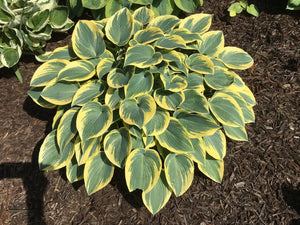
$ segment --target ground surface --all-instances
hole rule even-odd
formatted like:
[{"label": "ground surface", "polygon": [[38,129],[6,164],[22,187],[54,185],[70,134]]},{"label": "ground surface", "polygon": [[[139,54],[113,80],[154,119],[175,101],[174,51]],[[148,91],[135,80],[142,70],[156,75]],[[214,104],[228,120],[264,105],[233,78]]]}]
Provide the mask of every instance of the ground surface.
[{"label": "ground surface", "polygon": [[[197,171],[192,186],[185,194],[177,198],[173,195],[165,207],[153,217],[142,204],[139,192],[129,193],[126,187],[122,171],[117,171],[112,181],[107,187],[89,197],[82,183],[72,185],[66,179],[63,171],[44,173],[39,171],[37,161],[39,148],[51,122],[53,112],[36,106],[27,96],[31,76],[39,65],[33,58],[23,58],[19,66],[24,78],[24,85],[20,84],[9,70],[0,70],[0,224],[106,224],[182,224],[186,225],[235,224],[300,224],[300,85],[300,16],[295,13],[290,13],[284,10],[284,1],[256,1],[262,12],[258,19],[244,14],[231,19],[225,11],[231,1],[204,0],[204,6],[199,11],[215,14],[212,29],[224,30],[226,45],[241,47],[253,56],[255,63],[250,70],[238,72],[255,95],[258,104],[255,108],[256,123],[247,126],[249,142],[238,142],[228,141],[224,178],[221,184],[214,183]],[[69,37],[63,38],[59,37],[47,46],[49,50],[69,43]]]}]

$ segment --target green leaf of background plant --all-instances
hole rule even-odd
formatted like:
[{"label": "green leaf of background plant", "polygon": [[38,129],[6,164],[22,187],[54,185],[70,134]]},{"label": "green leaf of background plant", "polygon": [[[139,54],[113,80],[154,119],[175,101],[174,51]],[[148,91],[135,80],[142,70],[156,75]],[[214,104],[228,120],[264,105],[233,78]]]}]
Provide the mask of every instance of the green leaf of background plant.
[{"label": "green leaf of background plant", "polygon": [[5,48],[4,49],[0,55],[0,59],[3,66],[10,68],[18,63],[21,56],[19,53],[18,49],[9,47]]},{"label": "green leaf of background plant", "polygon": [[176,196],[179,196],[186,192],[187,190],[191,185],[193,180],[194,174],[194,165],[191,159],[187,156],[183,154],[170,153],[166,158],[164,164],[166,176],[166,181],[167,179],[168,184],[172,189]]},{"label": "green leaf of background plant", "polygon": [[159,179],[162,167],[162,163],[159,154],[154,150],[150,149],[146,149],[140,148],[141,149],[136,149],[131,152],[128,157],[125,164],[125,173],[126,183],[128,188],[130,192],[135,190],[140,189],[147,192],[152,189]]},{"label": "green leaf of background plant", "polygon": [[84,179],[85,187],[87,191],[88,195],[90,195],[101,189],[107,185],[111,180],[113,176],[114,171],[114,167],[109,161],[106,157],[104,152],[102,151],[101,151],[93,158],[86,163],[84,169]]},{"label": "green leaf of background plant", "polygon": [[68,20],[69,12],[68,13],[68,8],[64,6],[58,6],[51,10],[50,15],[49,22],[52,28],[57,29],[61,28],[65,26]]},{"label": "green leaf of background plant", "polygon": [[101,103],[95,102],[88,102],[81,108],[79,112],[77,117],[76,126],[80,136],[81,140],[84,141],[90,138],[98,137],[105,133],[109,127],[111,125],[113,116],[112,114],[112,110],[109,106],[100,104]]},{"label": "green leaf of background plant", "polygon": [[50,15],[50,13],[49,9],[45,9],[45,10],[35,12],[26,22],[26,26],[33,30],[33,31],[37,32],[44,28],[48,23]]}]

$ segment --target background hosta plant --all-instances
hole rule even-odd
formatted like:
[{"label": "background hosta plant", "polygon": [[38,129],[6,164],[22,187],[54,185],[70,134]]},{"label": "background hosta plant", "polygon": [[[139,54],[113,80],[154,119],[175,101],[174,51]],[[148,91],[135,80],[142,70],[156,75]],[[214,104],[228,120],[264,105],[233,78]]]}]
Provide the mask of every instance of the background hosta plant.
[{"label": "background hosta plant", "polygon": [[245,124],[254,122],[254,113],[252,107],[256,104],[252,93],[239,76],[232,70],[247,69],[253,64],[252,58],[242,49],[224,45],[224,37],[222,31],[209,31],[212,16],[208,14],[197,14],[181,19],[171,14],[154,18],[152,11],[144,7],[139,9],[132,14],[125,8],[120,10],[108,19],[97,21],[79,21],[75,27],[72,37],[72,44],[55,50],[46,62],[37,69],[32,79],[29,94],[34,101],[42,107],[51,108],[57,107],[57,112],[53,120],[52,129],[43,142],[39,155],[39,165],[42,170],[53,170],[66,167],[67,177],[71,183],[83,179],[88,194],[94,193],[109,183],[116,167],[124,168],[126,181],[129,192],[139,188],[143,191],[142,198],[147,208],[155,215],[168,201],[172,192],[177,196],[182,195],[190,186],[193,179],[195,166],[208,177],[217,182],[221,182],[223,176],[224,164],[223,160],[226,154],[226,136],[234,140],[247,141]]},{"label": "background hosta plant", "polygon": [[259,12],[257,7],[253,4],[250,4],[250,6],[247,2],[243,1],[237,1],[239,2],[232,3],[228,9],[227,11],[228,11],[231,17],[235,17],[238,14],[246,10],[246,12],[256,17],[260,16],[259,15]]},{"label": "background hosta plant", "polygon": [[138,7],[145,6],[149,6],[156,16],[170,14],[177,14],[181,10],[188,13],[192,13],[196,11],[197,7],[203,4],[203,0],[93,0],[95,1],[87,0],[68,0],[68,4],[71,10],[72,16],[80,16],[83,12],[84,8],[91,9],[94,17],[98,19],[106,17],[110,17],[116,12],[125,6],[131,10],[137,9]]},{"label": "background hosta plant", "polygon": [[287,9],[290,10],[300,10],[300,0],[289,0],[287,5]]},{"label": "background hosta plant", "polygon": [[0,0],[0,68],[3,67],[14,68],[20,81],[23,81],[17,69],[16,65],[21,57],[22,53],[29,54],[35,54],[38,60],[42,60],[44,52],[43,48],[45,47],[46,41],[51,38],[52,31],[64,31],[70,28],[74,24],[68,17],[68,8],[64,6],[58,6],[56,0]]}]

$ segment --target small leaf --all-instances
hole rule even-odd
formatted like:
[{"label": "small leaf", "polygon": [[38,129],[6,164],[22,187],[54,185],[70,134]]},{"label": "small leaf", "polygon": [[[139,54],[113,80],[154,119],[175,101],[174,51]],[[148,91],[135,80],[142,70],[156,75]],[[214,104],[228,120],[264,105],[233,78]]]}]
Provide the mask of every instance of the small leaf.
[{"label": "small leaf", "polygon": [[257,7],[253,4],[249,4],[251,5],[247,6],[246,11],[250,14],[256,17],[260,16],[259,15],[259,11]]},{"label": "small leaf", "polygon": [[76,160],[76,158],[74,155],[72,159],[66,166],[66,175],[68,180],[72,183],[83,179],[84,164],[79,166]]},{"label": "small leaf", "polygon": [[220,90],[229,86],[234,82],[234,76],[229,70],[219,67],[215,67],[214,72],[215,73],[207,74],[204,77],[204,79],[207,85],[213,89],[218,90]]}]

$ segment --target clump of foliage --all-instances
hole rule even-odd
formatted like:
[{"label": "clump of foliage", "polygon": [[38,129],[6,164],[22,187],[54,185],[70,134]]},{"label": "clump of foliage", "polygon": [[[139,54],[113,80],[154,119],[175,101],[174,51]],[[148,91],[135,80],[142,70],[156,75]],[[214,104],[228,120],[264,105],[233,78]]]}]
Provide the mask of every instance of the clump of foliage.
[{"label": "clump of foliage", "polygon": [[256,6],[253,4],[248,5],[248,3],[244,1],[238,1],[240,2],[236,2],[232,4],[231,4],[227,11],[228,11],[231,17],[235,17],[238,14],[246,10],[246,12],[256,17],[260,16],[259,15],[259,12]]},{"label": "clump of foliage", "polygon": [[141,188],[144,204],[153,214],[157,213],[168,201],[173,191],[177,197],[181,195],[191,186],[194,174],[194,164],[203,173],[216,182],[221,182],[224,169],[223,159],[226,153],[226,136],[234,140],[247,141],[245,124],[254,122],[254,113],[252,107],[256,104],[253,94],[234,70],[243,70],[252,66],[253,60],[246,52],[239,48],[224,45],[224,37],[222,31],[209,31],[212,16],[208,14],[195,14],[182,19],[170,14],[154,18],[154,12],[144,6],[131,14],[127,8],[121,9],[110,18],[98,21],[81,20],[77,23],[72,35],[72,44],[55,50],[47,61],[37,69],[32,78],[29,96],[42,107],[51,108],[57,107],[51,131],[44,140],[39,153],[39,168],[48,171],[66,167],[66,176],[71,183],[83,179],[87,192],[91,194],[101,189],[111,181],[115,167],[124,168],[126,181],[129,192]]},{"label": "clump of foliage", "polygon": [[17,67],[14,66],[18,63],[20,58],[23,53],[28,54],[35,54],[40,61],[43,56],[44,52],[43,48],[45,47],[46,41],[51,38],[52,31],[65,31],[71,27],[73,23],[68,17],[68,8],[64,6],[58,6],[56,0],[0,0],[0,67],[8,67],[8,68],[14,67],[18,79],[22,82],[22,78],[19,73]]},{"label": "clump of foliage", "polygon": [[155,16],[170,14],[177,14],[181,10],[188,13],[193,13],[199,6],[203,4],[203,0],[97,0],[93,1],[89,0],[68,0],[68,4],[70,8],[73,15],[80,17],[83,12],[85,8],[91,9],[93,14],[94,18],[98,19],[111,17],[113,14],[124,7],[126,7],[132,11],[142,6],[148,6],[154,12]]},{"label": "clump of foliage", "polygon": [[287,5],[287,9],[290,10],[300,10],[300,0],[289,0]]}]

